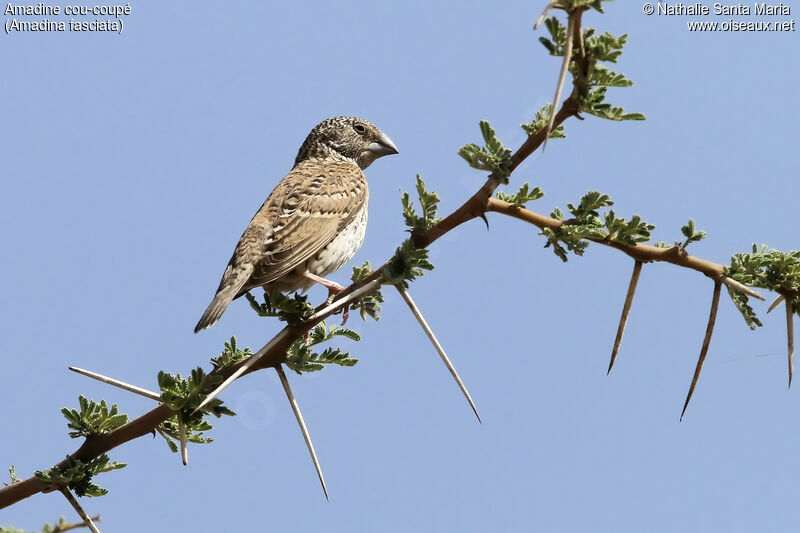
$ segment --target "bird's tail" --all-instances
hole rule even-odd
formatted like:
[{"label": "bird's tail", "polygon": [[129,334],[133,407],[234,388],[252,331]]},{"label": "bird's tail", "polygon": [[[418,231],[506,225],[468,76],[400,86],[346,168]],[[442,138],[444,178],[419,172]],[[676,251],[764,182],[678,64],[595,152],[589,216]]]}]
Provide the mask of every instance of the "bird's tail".
[{"label": "bird's tail", "polygon": [[236,295],[237,291],[237,286],[230,286],[218,291],[214,298],[205,311],[193,331],[196,333],[213,325],[219,320],[229,305]]}]

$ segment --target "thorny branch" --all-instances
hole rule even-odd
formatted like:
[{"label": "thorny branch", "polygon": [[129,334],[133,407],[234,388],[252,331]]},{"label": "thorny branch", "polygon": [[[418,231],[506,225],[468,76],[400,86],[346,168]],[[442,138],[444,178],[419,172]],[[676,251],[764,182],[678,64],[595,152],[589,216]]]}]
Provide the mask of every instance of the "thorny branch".
[{"label": "thorny branch", "polygon": [[[617,249],[628,255],[636,261],[644,263],[665,262],[700,272],[714,280],[722,282],[733,289],[762,300],[764,299],[758,292],[724,275],[724,265],[690,255],[680,246],[664,248],[641,244],[632,246],[605,239],[588,239],[590,241]],[[542,229],[546,228],[557,230],[569,223],[569,220],[557,220],[514,205],[492,197],[488,202],[487,211],[501,213],[530,223]]]},{"label": "thorny branch", "polygon": [[[441,237],[464,223],[476,218],[483,218],[487,212],[494,212],[514,217],[542,228],[558,229],[570,221],[560,221],[491,197],[503,180],[491,174],[480,189],[449,215],[428,229],[411,234],[416,248],[426,248]],[[349,303],[348,296],[368,285],[375,285],[381,281],[386,263],[367,277],[351,285],[337,295],[331,306],[320,305],[310,320],[300,324],[285,327],[255,355],[262,355],[256,364],[248,365],[248,360],[217,369],[212,373],[226,379],[239,372],[241,376],[265,368],[278,368],[285,359],[287,351],[292,343],[303,336],[316,325]],[[717,287],[722,283],[737,291],[762,299],[759,294],[746,286],[724,276],[723,265],[692,256],[678,246],[666,249],[639,244],[631,246],[608,240],[599,239],[594,242],[616,248],[641,263],[664,262],[701,272],[714,280]],[[87,461],[130,441],[156,431],[157,426],[174,415],[174,410],[162,404],[107,434],[90,436],[71,454],[72,458]],[[549,133],[571,117],[580,117],[578,96],[584,80],[575,79],[572,94],[564,100],[558,112],[554,114],[549,127],[529,136],[511,157],[511,173],[535,151],[543,145]],[[35,494],[57,488],[37,478],[33,477],[0,488],[0,510]],[[572,36],[570,47],[583,48],[580,14],[570,13]],[[579,79],[585,71],[584,57],[580,54],[575,59]],[[68,463],[65,459],[56,466],[63,467]]]},{"label": "thorny branch", "polygon": [[[257,364],[247,369],[242,375],[265,368],[276,367],[281,364],[290,345],[323,320],[337,312],[348,295],[370,283],[382,279],[384,264],[369,276],[351,285],[337,295],[332,305],[323,313],[317,313],[307,322],[297,325],[284,327],[265,347],[270,347]],[[125,443],[153,432],[159,424],[173,416],[174,412],[167,406],[162,404],[137,418],[106,434],[89,437],[70,457],[87,461]],[[491,175],[480,189],[461,206],[448,216],[426,231],[411,236],[417,248],[425,248],[450,231],[468,221],[481,216],[486,212],[492,195],[501,182]],[[34,477],[0,488],[0,510],[15,503],[51,488],[47,483]],[[529,137],[512,156],[512,170],[516,168],[544,142],[544,131]],[[555,118],[554,126],[558,126],[568,118],[577,114],[578,106],[571,96],[563,104]],[[215,370],[215,374],[227,378],[248,362],[243,361],[236,364]],[[68,463],[65,459],[56,465],[63,468]],[[323,311],[323,305],[317,311]]]}]

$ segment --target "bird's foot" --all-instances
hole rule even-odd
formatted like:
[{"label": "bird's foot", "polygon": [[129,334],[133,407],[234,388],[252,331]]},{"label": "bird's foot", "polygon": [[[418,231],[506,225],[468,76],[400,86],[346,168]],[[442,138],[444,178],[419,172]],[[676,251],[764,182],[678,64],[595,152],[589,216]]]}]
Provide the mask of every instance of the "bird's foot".
[{"label": "bird's foot", "polygon": [[[344,287],[331,281],[335,286],[328,286],[329,295],[326,301],[327,305],[331,304],[336,295],[344,289]],[[349,316],[350,305],[348,304],[342,308],[334,314],[342,313],[342,320],[341,325],[344,326],[348,320]]]},{"label": "bird's foot", "polygon": [[349,316],[350,305],[348,303],[342,310],[342,321],[340,325],[343,326],[347,323]]},{"label": "bird's foot", "polygon": [[[331,304],[336,295],[345,289],[345,287],[335,282],[314,274],[306,270],[303,275],[303,276],[311,280],[324,286],[328,289],[328,297],[326,300],[326,305]],[[343,317],[341,325],[345,325],[349,317],[349,303],[340,311]]]}]

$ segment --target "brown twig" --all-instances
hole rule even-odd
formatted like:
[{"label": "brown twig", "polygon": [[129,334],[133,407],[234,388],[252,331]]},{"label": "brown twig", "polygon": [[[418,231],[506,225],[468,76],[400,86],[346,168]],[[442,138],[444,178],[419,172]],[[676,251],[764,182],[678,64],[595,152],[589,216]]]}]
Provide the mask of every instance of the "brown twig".
[{"label": "brown twig", "polygon": [[715,324],[722,284],[720,280],[716,280],[714,286],[714,291],[712,299],[712,303],[708,322],[706,332],[700,354],[693,377],[680,418],[682,420],[691,399],[701,372],[703,364],[707,354]]},{"label": "brown twig", "polygon": [[616,359],[626,325],[629,313],[641,271],[643,263],[637,260],[634,265],[634,267],[622,312],[611,356],[607,374],[610,374]]},{"label": "brown twig", "polygon": [[[734,289],[761,300],[765,300],[758,292],[724,275],[724,265],[713,262],[685,253],[676,246],[669,248],[663,248],[641,244],[632,246],[605,239],[586,239],[593,242],[614,248],[643,263],[658,262],[665,262],[700,272],[713,279],[729,286]],[[487,210],[507,215],[530,223],[542,229],[547,228],[557,232],[564,225],[565,221],[554,219],[511,204],[492,197],[487,203]]]},{"label": "brown twig", "polygon": [[[59,521],[52,529],[52,533],[61,533],[72,530],[85,527],[89,527],[87,522],[83,521],[78,523],[67,523],[65,517],[61,517]],[[96,515],[90,519],[94,522],[102,521],[100,515]]]}]

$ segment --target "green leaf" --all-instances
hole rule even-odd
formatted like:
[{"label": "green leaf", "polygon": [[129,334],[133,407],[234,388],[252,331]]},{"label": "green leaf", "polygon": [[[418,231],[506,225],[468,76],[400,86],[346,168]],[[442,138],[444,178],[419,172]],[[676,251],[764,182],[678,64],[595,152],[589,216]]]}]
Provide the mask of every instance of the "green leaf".
[{"label": "green leaf", "polygon": [[16,466],[12,465],[9,468],[9,473],[12,485],[16,483],[20,482],[20,480],[17,476],[15,471],[15,467]]},{"label": "green leaf", "polygon": [[633,85],[633,82],[629,80],[623,75],[612,71],[602,66],[596,65],[588,81],[592,86],[613,87],[629,87]]},{"label": "green leaf", "polygon": [[63,468],[55,466],[42,471],[36,471],[34,475],[38,479],[49,484],[66,486],[78,496],[95,497],[105,495],[108,491],[91,482],[93,477],[99,474],[128,466],[124,463],[111,462],[106,453],[92,459],[88,463],[67,455],[67,465]]},{"label": "green leaf", "polygon": [[517,207],[524,207],[527,202],[537,200],[543,197],[544,194],[539,187],[530,188],[529,184],[526,181],[520,188],[516,194],[511,195],[501,192],[496,193],[496,197],[501,200],[512,204]]},{"label": "green leaf", "polygon": [[[789,297],[800,295],[800,250],[784,252],[753,244],[751,253],[735,253],[731,259],[731,264],[725,268],[723,274],[747,286],[767,289]],[[735,291],[728,292],[750,328],[761,325],[752,309],[748,304],[747,296]],[[794,306],[795,311],[800,317],[800,306]]]},{"label": "green leaf", "polygon": [[582,112],[594,115],[600,118],[617,121],[634,120],[645,120],[646,117],[640,113],[625,113],[624,109],[604,102],[607,89],[606,87],[601,87],[586,94],[579,99],[579,107]]},{"label": "green leaf", "polygon": [[259,303],[250,293],[246,293],[246,297],[252,308],[261,316],[268,317],[275,317],[291,326],[301,324],[314,313],[314,308],[308,301],[308,295],[302,295],[298,292],[291,296],[285,295],[277,290],[269,290],[265,289],[263,295],[263,303]]},{"label": "green leaf", "polygon": [[310,330],[308,344],[304,338],[297,339],[289,348],[285,362],[288,367],[298,373],[318,371],[323,369],[325,365],[332,364],[343,366],[354,366],[358,360],[351,358],[349,353],[337,348],[327,348],[320,353],[313,351],[311,347],[328,341],[336,337],[345,337],[358,342],[361,337],[355,331],[335,326],[327,327],[324,321]]},{"label": "green leaf", "polygon": [[748,295],[732,289],[728,286],[728,292],[730,297],[734,304],[741,313],[749,328],[753,330],[763,325],[757,316],[753,308],[749,304],[749,299]]},{"label": "green leaf", "polygon": [[[247,359],[253,355],[249,347],[242,349],[237,348],[236,337],[232,336],[229,341],[224,343],[224,348],[222,352],[219,356],[210,358],[210,361],[215,368],[224,368],[235,364],[243,360]],[[253,298],[248,291],[247,295],[248,299]]]},{"label": "green leaf", "polygon": [[[521,126],[526,133],[530,136],[535,135],[546,128],[549,122],[550,113],[552,108],[552,104],[546,104],[541,110],[536,112],[533,122],[520,124]],[[552,129],[548,138],[565,138],[566,136],[564,126],[559,126]]]},{"label": "green leaf", "polygon": [[471,167],[481,170],[490,171],[495,178],[499,179],[502,183],[507,184],[509,176],[511,172],[511,150],[504,147],[502,143],[498,138],[495,131],[491,126],[488,121],[482,120],[479,125],[485,144],[484,148],[473,144],[466,145],[459,150],[459,155],[466,160]]},{"label": "green leaf", "polygon": [[693,219],[690,219],[687,224],[681,227],[681,232],[686,238],[685,242],[683,243],[682,248],[685,249],[690,243],[695,242],[702,240],[706,237],[707,233],[702,230],[697,230]]},{"label": "green leaf", "polygon": [[158,372],[158,382],[161,392],[161,402],[174,410],[180,410],[188,415],[183,417],[187,424],[196,418],[202,418],[204,413],[210,413],[217,417],[225,415],[234,416],[234,412],[222,405],[222,401],[216,398],[203,407],[203,412],[198,412],[193,415],[187,416],[202,403],[206,395],[222,382],[223,378],[219,375],[206,373],[200,366],[191,371],[190,375],[187,380],[179,374],[172,374],[162,371]]},{"label": "green leaf", "polygon": [[[359,309],[362,320],[366,320],[367,315],[377,321],[380,317],[378,313],[382,310],[380,304],[384,302],[380,289],[375,289],[361,297],[358,301],[351,305],[353,309]],[[373,270],[368,260],[360,267],[353,267],[353,274],[351,279],[354,283],[358,282],[372,274]]]},{"label": "green leaf", "polygon": [[611,206],[614,202],[610,199],[609,195],[601,193],[597,191],[590,191],[581,198],[581,200],[577,207],[572,204],[567,204],[568,209],[573,216],[581,223],[587,223],[599,218],[598,210],[604,207]]},{"label": "green leaf", "polygon": [[79,395],[79,410],[62,408],[61,412],[67,420],[70,429],[69,436],[74,438],[105,434],[125,424],[128,419],[127,415],[118,412],[117,404],[113,404],[109,409],[104,399],[99,403],[89,400]]},{"label": "green leaf", "polygon": [[550,39],[543,37],[539,38],[540,43],[547,49],[551,56],[564,57],[567,35],[567,27],[560,22],[556,16],[545,19],[544,24],[550,35]]},{"label": "green leaf", "polygon": [[[612,209],[601,215],[600,210],[614,204],[609,195],[595,191],[590,191],[583,196],[578,204],[566,204],[573,217],[563,223],[558,230],[547,229],[540,232],[548,239],[544,247],[552,247],[555,254],[563,261],[567,261],[568,251],[582,256],[591,241],[611,241],[630,246],[649,241],[655,226],[644,221],[640,215],[634,215],[628,220],[617,216]],[[564,220],[564,213],[556,207],[550,215],[557,220]]]},{"label": "green leaf", "polygon": [[646,222],[638,215],[633,215],[630,220],[616,217],[614,211],[610,210],[605,215],[605,225],[608,231],[607,239],[624,244],[633,246],[639,243],[650,241],[651,233],[655,228],[655,226]]},{"label": "green leaf", "polygon": [[387,263],[384,269],[383,274],[384,282],[388,284],[393,284],[403,283],[406,287],[408,281],[413,281],[419,276],[423,275],[423,270],[433,270],[433,266],[428,259],[428,253],[426,249],[415,247],[412,240],[408,239],[397,249],[394,256]]},{"label": "green leaf", "polygon": [[427,190],[424,182],[418,173],[416,177],[416,188],[422,213],[422,215],[417,215],[409,194],[405,192],[402,197],[403,213],[406,225],[410,227],[412,231],[423,231],[428,229],[438,223],[441,219],[436,217],[437,208],[440,200],[438,195],[434,192]]}]

